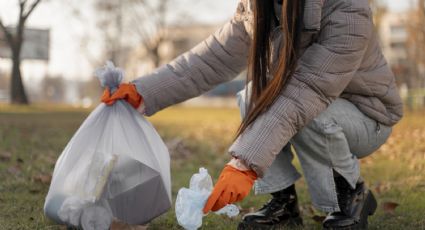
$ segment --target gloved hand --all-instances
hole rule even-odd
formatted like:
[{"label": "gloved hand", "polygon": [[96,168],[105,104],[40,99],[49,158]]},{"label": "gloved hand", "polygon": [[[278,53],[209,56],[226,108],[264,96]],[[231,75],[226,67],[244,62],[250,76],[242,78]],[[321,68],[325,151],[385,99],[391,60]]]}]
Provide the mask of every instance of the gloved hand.
[{"label": "gloved hand", "polygon": [[240,201],[246,197],[249,193],[252,187],[254,182],[257,178],[256,174],[253,170],[243,171],[237,169],[229,165],[226,165],[220,175],[218,181],[215,186],[203,209],[203,211],[205,214],[212,210],[213,211],[217,211],[222,208],[228,204],[234,203]]},{"label": "gloved hand", "polygon": [[122,83],[124,84],[120,84],[118,89],[114,92],[112,96],[111,95],[109,88],[105,89],[101,98],[101,101],[108,105],[110,105],[114,104],[116,100],[121,100],[121,99],[125,100],[136,109],[140,106],[141,103],[143,103],[143,98],[138,93],[134,84],[128,83]]}]

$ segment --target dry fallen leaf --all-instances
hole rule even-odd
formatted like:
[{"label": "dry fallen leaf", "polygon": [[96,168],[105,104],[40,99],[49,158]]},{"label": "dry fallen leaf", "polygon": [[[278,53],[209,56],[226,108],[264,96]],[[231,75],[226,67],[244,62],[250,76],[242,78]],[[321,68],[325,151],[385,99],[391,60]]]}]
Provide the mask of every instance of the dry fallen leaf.
[{"label": "dry fallen leaf", "polygon": [[110,229],[113,230],[123,229],[127,227],[127,225],[126,224],[121,222],[113,221]]},{"label": "dry fallen leaf", "polygon": [[379,182],[374,186],[375,191],[377,194],[381,194],[383,189],[383,184]]},{"label": "dry fallen leaf", "polygon": [[395,210],[399,205],[398,203],[392,202],[384,202],[382,205],[382,206],[384,213],[389,214],[394,214]]},{"label": "dry fallen leaf", "polygon": [[4,161],[2,162],[9,161],[11,159],[12,155],[10,152],[2,152],[4,153],[0,153],[0,161]]},{"label": "dry fallen leaf", "polygon": [[148,226],[132,225],[127,224],[122,222],[117,221],[113,221],[113,222],[110,229],[113,230],[147,230],[148,228]]},{"label": "dry fallen leaf", "polygon": [[24,160],[21,158],[17,158],[17,162],[20,163],[24,163]]},{"label": "dry fallen leaf", "polygon": [[50,156],[46,156],[45,159],[46,162],[52,165],[56,165],[55,164],[57,160],[57,158]]},{"label": "dry fallen leaf", "polygon": [[41,174],[37,175],[33,177],[34,181],[43,183],[44,184],[49,184],[51,182],[52,176],[49,174]]},{"label": "dry fallen leaf", "polygon": [[19,166],[10,166],[7,170],[10,174],[15,175],[16,175],[20,174],[22,170],[21,169]]},{"label": "dry fallen leaf", "polygon": [[255,208],[253,207],[245,208],[239,207],[240,212],[239,215],[242,216],[246,214],[255,212]]},{"label": "dry fallen leaf", "polygon": [[313,206],[312,205],[308,205],[308,209],[310,214],[313,215],[316,213],[316,212]]},{"label": "dry fallen leaf", "polygon": [[321,216],[315,215],[313,216],[312,217],[312,218],[315,222],[322,223],[323,221],[326,217],[327,216]]},{"label": "dry fallen leaf", "polygon": [[28,191],[32,194],[37,194],[41,192],[41,190],[39,189],[31,189]]}]

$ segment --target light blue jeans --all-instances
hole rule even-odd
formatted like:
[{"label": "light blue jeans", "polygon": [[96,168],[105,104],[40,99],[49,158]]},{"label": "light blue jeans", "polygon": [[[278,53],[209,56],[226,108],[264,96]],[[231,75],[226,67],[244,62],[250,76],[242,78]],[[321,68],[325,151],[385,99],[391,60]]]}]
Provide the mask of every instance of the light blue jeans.
[{"label": "light blue jeans", "polygon": [[[263,194],[275,192],[288,187],[296,182],[301,176],[292,164],[293,156],[291,145],[293,146],[300,162],[313,204],[317,208],[325,212],[334,212],[339,210],[335,185],[333,177],[333,169],[341,175],[349,182],[353,188],[360,179],[360,168],[358,159],[365,157],[377,150],[380,146],[386,142],[393,128],[381,124],[365,115],[353,104],[347,100],[338,98],[323,112],[313,120],[293,137],[291,141],[287,144],[277,156],[270,168],[266,171],[264,177],[256,181],[255,186],[255,190],[256,194]],[[244,92],[238,93],[238,103],[240,107],[242,118],[245,114],[246,106]]]}]

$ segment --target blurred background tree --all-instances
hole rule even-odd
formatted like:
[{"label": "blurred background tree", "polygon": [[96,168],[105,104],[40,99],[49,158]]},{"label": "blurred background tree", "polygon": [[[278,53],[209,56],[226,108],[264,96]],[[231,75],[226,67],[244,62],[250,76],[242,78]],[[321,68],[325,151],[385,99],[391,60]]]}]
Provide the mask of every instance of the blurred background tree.
[{"label": "blurred background tree", "polygon": [[[25,81],[29,81],[29,75],[37,75],[37,81],[25,84],[32,101],[36,102],[54,99],[45,95],[43,78],[63,77],[63,103],[79,105],[83,100],[97,102],[101,90],[97,81],[93,76],[93,70],[104,64],[106,60],[111,60],[126,71],[127,81],[149,73],[160,65],[167,63],[180,54],[186,51],[200,42],[217,29],[232,15],[239,0],[202,1],[188,0],[103,0],[65,1],[49,1],[39,9],[27,29],[36,28],[41,24],[43,28],[50,31],[52,59],[47,63],[25,61],[22,67]],[[425,83],[424,0],[412,0],[414,5],[400,3],[409,1],[369,0],[374,16],[375,24],[384,54],[396,76],[396,81],[409,108],[419,108],[425,105]],[[9,85],[19,85],[23,87],[10,87],[0,86],[0,101],[17,103],[17,101],[28,102],[22,82],[22,77],[10,77],[21,75],[17,63],[21,63],[15,56],[12,69],[0,69],[0,82],[12,81]],[[215,90],[204,95],[203,99],[219,96],[226,97],[232,95],[244,85],[240,81],[232,84],[220,86]],[[3,1],[0,5],[12,8],[26,16],[39,2],[47,0],[14,0],[21,4],[15,6]],[[11,15],[3,8],[0,13],[6,23],[14,25],[17,19],[6,18]],[[9,59],[0,61],[0,68],[9,63]],[[207,23],[203,22],[201,18],[215,18]],[[52,16],[44,16],[45,12],[51,12]],[[53,17],[59,18],[57,22],[52,22]],[[33,71],[36,64],[39,71]],[[20,97],[8,96],[3,95],[20,95]],[[2,40],[0,33],[0,49]],[[25,8],[19,8],[23,3]],[[221,20],[219,15],[225,15]],[[50,22],[43,24],[43,20]],[[242,82],[243,77],[237,79]]]},{"label": "blurred background tree", "polygon": [[159,46],[166,39],[166,35],[167,17],[170,0],[147,1],[135,0],[123,0],[119,1],[111,0],[95,0],[95,6],[99,28],[102,28],[102,33],[105,44],[105,58],[114,62],[119,66],[124,66],[129,53],[132,48],[130,44],[138,43],[142,43],[146,50],[147,54],[156,67],[160,64]]},{"label": "blurred background tree", "polygon": [[382,20],[383,16],[387,13],[388,10],[386,4],[381,0],[369,0],[370,5],[372,10],[374,14],[374,20],[375,26],[376,28],[380,28],[382,24]]},{"label": "blurred background tree", "polygon": [[[88,33],[81,39],[83,47],[87,48],[86,53],[92,65],[96,67],[101,65],[107,60],[111,60],[117,65],[125,68],[129,59],[136,49],[142,46],[144,50],[143,57],[150,60],[155,68],[161,64],[160,45],[167,40],[167,30],[171,24],[177,24],[183,22],[187,22],[188,17],[183,10],[170,9],[170,4],[178,1],[168,0],[159,0],[155,1],[147,0],[92,0],[96,26],[97,36]],[[94,55],[87,49],[94,41],[98,42],[98,36],[102,42],[101,49],[102,55]],[[170,23],[171,14],[179,20]],[[82,9],[76,9],[76,16],[81,15],[78,11]],[[179,1],[180,5],[187,1]],[[80,20],[86,20],[83,16]],[[195,6],[197,3],[191,4]]]},{"label": "blurred background tree", "polygon": [[24,0],[17,1],[19,8],[19,12],[16,26],[13,29],[6,27],[0,17],[0,27],[3,34],[10,48],[12,55],[12,61],[11,88],[11,102],[14,104],[27,104],[29,103],[22,79],[21,70],[21,55],[22,47],[24,40],[24,33],[25,25],[29,17],[42,0],[36,0],[32,1]]},{"label": "blurred background tree", "polygon": [[411,13],[409,14],[407,26],[407,48],[409,67],[410,71],[409,72],[410,76],[408,81],[410,88],[415,89],[425,88],[425,0],[417,0],[416,7],[413,8]]}]

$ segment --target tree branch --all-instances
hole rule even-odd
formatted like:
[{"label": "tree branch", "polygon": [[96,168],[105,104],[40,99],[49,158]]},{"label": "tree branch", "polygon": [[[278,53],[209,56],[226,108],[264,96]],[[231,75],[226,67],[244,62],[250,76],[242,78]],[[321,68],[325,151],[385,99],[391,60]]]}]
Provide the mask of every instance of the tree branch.
[{"label": "tree branch", "polygon": [[9,32],[11,31],[8,31],[6,27],[3,23],[1,19],[0,20],[0,27],[2,30],[5,36],[7,41],[9,44],[9,45],[13,46],[13,35]]},{"label": "tree branch", "polygon": [[25,6],[27,1],[26,0],[22,1],[23,0],[19,1],[19,19],[20,21],[23,17],[23,14]]},{"label": "tree branch", "polygon": [[30,7],[28,11],[27,12],[23,14],[23,20],[25,21],[33,11],[36,7],[42,0],[36,0]]},{"label": "tree branch", "polygon": [[19,0],[19,4],[21,5],[25,5],[27,1],[28,0]]}]

